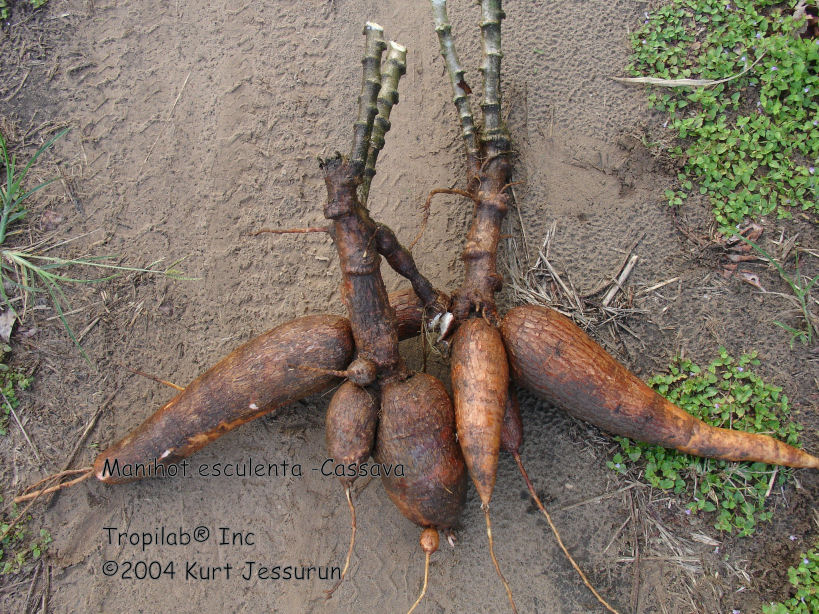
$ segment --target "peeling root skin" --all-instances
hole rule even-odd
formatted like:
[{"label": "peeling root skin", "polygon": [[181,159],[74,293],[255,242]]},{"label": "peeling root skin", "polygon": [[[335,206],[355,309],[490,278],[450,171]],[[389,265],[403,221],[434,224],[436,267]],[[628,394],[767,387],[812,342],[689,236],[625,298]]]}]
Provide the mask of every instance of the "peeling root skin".
[{"label": "peeling root skin", "polygon": [[[425,307],[422,301],[410,287],[389,294],[388,298],[391,306],[395,312],[397,333],[400,340],[411,338],[420,335],[424,318]],[[439,302],[436,306],[445,312],[449,301],[445,294],[438,292]],[[436,316],[429,311],[427,318],[431,319]]]},{"label": "peeling root skin", "polygon": [[168,465],[183,459],[217,438],[240,425],[289,403],[327,389],[339,381],[337,377],[291,367],[299,364],[329,370],[342,370],[351,362],[354,348],[350,325],[346,318],[330,315],[314,315],[296,319],[279,326],[241,346],[196,379],[183,391],[125,437],[98,455],[94,463],[94,476],[101,481],[108,483],[122,483],[141,478],[105,473],[106,461],[118,461],[120,467],[142,464],[150,471],[156,465]]},{"label": "peeling root skin", "polygon": [[561,407],[573,416],[589,422],[611,433],[675,449],[694,455],[733,461],[751,461],[805,468],[819,468],[819,458],[767,436],[713,427],[695,418],[654,391],[617,361],[566,317],[553,310],[542,306],[527,305],[511,309],[504,318],[501,329],[514,379],[539,396]]}]

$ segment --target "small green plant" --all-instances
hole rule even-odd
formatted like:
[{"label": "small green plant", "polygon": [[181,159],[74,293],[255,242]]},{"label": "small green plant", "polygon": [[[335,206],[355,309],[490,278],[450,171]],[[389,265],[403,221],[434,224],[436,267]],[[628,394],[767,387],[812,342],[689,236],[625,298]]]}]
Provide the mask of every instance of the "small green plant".
[{"label": "small green plant", "polygon": [[[72,340],[79,347],[79,342],[65,316],[70,307],[61,285],[68,283],[86,284],[107,281],[125,272],[138,272],[164,275],[176,279],[186,279],[181,272],[173,268],[177,262],[165,269],[156,268],[161,261],[154,262],[146,268],[122,266],[112,263],[113,256],[85,257],[68,259],[45,255],[44,252],[67,244],[71,240],[48,244],[41,242],[21,248],[12,248],[7,245],[7,240],[13,233],[11,226],[24,218],[28,212],[24,205],[24,201],[53,182],[56,178],[45,181],[28,190],[23,187],[25,179],[36,160],[69,130],[65,129],[54,136],[38,149],[25,166],[20,170],[15,156],[10,156],[4,136],[0,133],[0,165],[5,166],[5,182],[0,187],[0,282],[0,307],[11,309],[15,300],[22,300],[23,313],[33,294],[41,292],[47,293],[62,323]],[[71,267],[91,267],[104,269],[109,275],[90,279],[71,276],[64,272]],[[6,288],[18,291],[11,298]]]},{"label": "small green plant", "polygon": [[792,348],[795,340],[799,340],[805,345],[812,343],[818,330],[810,306],[811,302],[810,291],[819,279],[819,275],[809,279],[803,279],[799,269],[798,250],[796,252],[796,269],[794,275],[790,276],[778,262],[760,246],[736,232],[737,237],[748,244],[776,269],[780,276],[790,287],[793,293],[793,297],[784,295],[787,299],[792,299],[801,311],[804,328],[797,329],[778,321],[773,322],[791,335],[790,344]]},{"label": "small green plant", "polygon": [[819,40],[797,35],[802,23],[791,16],[797,0],[673,0],[646,17],[644,25],[633,34],[634,60],[630,67],[633,73],[668,79],[691,78],[718,80],[742,74],[736,79],[706,87],[655,90],[648,96],[651,105],[669,114],[668,126],[683,141],[670,150],[685,161],[683,170],[679,175],[680,189],[665,192],[670,204],[677,207],[695,190],[709,198],[718,224],[724,229],[735,226],[745,218],[774,213],[788,217],[793,207],[819,213],[819,78]]},{"label": "small green plant", "polygon": [[19,512],[14,505],[10,518],[3,518],[0,522],[0,570],[0,576],[8,574],[15,574],[23,571],[42,556],[52,541],[50,534],[46,529],[41,529],[34,539],[27,538],[29,530],[25,524],[32,518],[30,516],[18,519]]},{"label": "small green plant", "polygon": [[763,606],[763,614],[813,614],[819,611],[819,541],[813,549],[801,555],[799,565],[788,568],[788,577],[795,590],[795,595],[785,602]]},{"label": "small green plant", "polygon": [[[774,485],[783,484],[791,474],[791,470],[758,463],[738,463],[695,457],[671,450],[618,437],[622,452],[616,454],[606,465],[623,475],[636,468],[651,486],[690,498],[685,513],[692,514],[702,511],[716,513],[715,528],[729,533],[737,530],[740,536],[752,535],[758,522],[770,520],[772,512],[765,510],[766,495]],[[759,364],[755,352],[733,359],[725,349],[721,349],[719,356],[703,369],[687,359],[678,359],[669,366],[669,373],[652,377],[648,383],[665,397],[693,415],[715,426],[771,435],[793,445],[798,445],[799,426],[789,420],[788,400],[780,388],[765,383],[750,368]]]},{"label": "small green plant", "polygon": [[12,409],[16,410],[19,405],[19,401],[17,397],[17,391],[27,389],[31,384],[33,378],[13,369],[6,364],[6,358],[11,350],[10,346],[3,344],[0,348],[0,390],[2,394],[0,398],[0,435],[6,435],[8,426],[9,416]]},{"label": "small green plant", "polygon": [[[0,19],[4,20],[9,18],[10,13],[8,0],[0,0]],[[49,0],[29,0],[33,8],[38,8],[44,5]]]}]

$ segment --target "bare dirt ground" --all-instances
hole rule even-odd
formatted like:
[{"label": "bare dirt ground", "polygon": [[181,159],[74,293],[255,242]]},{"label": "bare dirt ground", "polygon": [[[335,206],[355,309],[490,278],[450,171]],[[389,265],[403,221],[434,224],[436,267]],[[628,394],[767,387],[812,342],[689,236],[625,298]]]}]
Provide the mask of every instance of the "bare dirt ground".
[{"label": "bare dirt ground", "polygon": [[[237,3],[54,0],[34,15],[18,2],[11,22],[0,30],[0,126],[22,156],[64,125],[73,128],[35,172],[44,179],[60,168],[65,177],[32,203],[32,236],[49,231],[61,238],[84,236],[63,249],[63,256],[116,254],[134,266],[179,259],[194,282],[135,275],[70,291],[71,322],[93,364],[85,362],[44,303],[12,340],[17,363],[37,366],[35,384],[20,405],[27,430],[44,461],[38,464],[18,428],[0,441],[2,492],[5,500],[42,475],[61,469],[88,420],[101,408],[100,420],[74,464],[81,467],[173,396],[174,391],[129,372],[123,364],[184,385],[240,343],[299,314],[341,311],[335,250],[323,235],[249,237],[258,228],[318,225],[325,191],[315,157],[348,148],[360,81],[361,28],[370,19],[409,49],[408,69],[370,196],[372,212],[408,243],[420,227],[420,207],[430,189],[463,181],[463,158],[450,92],[426,2],[356,0]],[[511,131],[520,153],[516,171],[519,216],[511,214],[508,233],[528,240],[530,258],[554,220],[558,225],[550,256],[583,293],[615,273],[632,243],[640,260],[628,283],[634,292],[677,276],[679,281],[635,298],[643,312],[626,320],[633,334],[611,335],[608,327],[590,331],[628,365],[646,378],[680,353],[706,364],[723,344],[734,355],[756,348],[764,361],[760,371],[790,395],[808,448],[819,449],[815,350],[788,346],[786,334],[772,324],[784,305],[735,280],[723,280],[716,259],[681,234],[662,194],[677,174],[674,165],[644,147],[661,132],[640,90],[611,82],[628,64],[628,30],[639,22],[648,2],[507,2],[503,78]],[[339,483],[312,470],[323,463],[326,396],[307,400],[230,433],[191,458],[191,466],[253,462],[289,464],[286,477],[173,477],[115,487],[86,482],[33,509],[33,527],[48,527],[54,540],[31,592],[31,573],[0,579],[0,611],[23,612],[47,591],[49,612],[405,612],[419,591],[423,570],[417,530],[393,507],[377,480],[357,485],[359,539],[349,578],[329,603],[322,598],[329,581],[244,580],[239,573],[248,560],[260,565],[340,565],[349,537],[348,514]],[[689,519],[675,500],[625,483],[604,466],[614,444],[607,437],[524,394],[522,400],[527,439],[524,459],[569,548],[599,590],[622,612],[752,612],[787,593],[785,570],[811,539],[819,485],[817,473],[797,472],[797,482],[769,498],[776,517],[750,540],[716,534],[708,517]],[[510,458],[502,458],[492,511],[497,552],[522,612],[573,614],[602,610],[574,573],[532,504]],[[454,549],[446,545],[432,557],[429,592],[419,612],[505,611],[507,600],[487,554],[482,511],[472,490]],[[461,276],[460,253],[472,206],[441,196],[415,253],[421,269],[443,289],[453,289]],[[479,12],[467,2],[453,2],[450,11],[469,84],[479,90]],[[106,526],[129,532],[194,530],[199,525],[213,531],[209,540],[184,546],[135,546],[109,542]],[[104,575],[107,560],[176,562],[176,577],[145,581]],[[765,219],[766,238],[799,233],[803,244],[817,244],[816,228],[800,218],[786,223]],[[186,580],[185,562],[206,568],[233,564],[231,579]],[[684,225],[707,237],[708,211],[692,202],[680,213]],[[254,534],[253,544],[218,545],[219,526]],[[773,272],[755,264],[764,286],[785,291]],[[407,357],[420,369],[419,342],[405,342]],[[720,546],[693,541],[693,533],[706,534]],[[446,365],[432,361],[431,372],[444,376]],[[403,285],[388,272],[389,289]]]}]

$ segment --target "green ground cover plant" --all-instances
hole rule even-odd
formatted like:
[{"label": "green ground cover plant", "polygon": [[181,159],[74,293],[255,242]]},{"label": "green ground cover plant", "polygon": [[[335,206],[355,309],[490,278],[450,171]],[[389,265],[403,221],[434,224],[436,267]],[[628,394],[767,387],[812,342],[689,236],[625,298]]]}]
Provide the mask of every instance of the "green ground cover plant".
[{"label": "green ground cover plant", "polygon": [[[7,0],[0,0],[0,19],[4,20],[9,18],[10,14],[11,3]],[[44,5],[49,0],[28,0],[32,7],[36,9]]]},{"label": "green ground cover plant", "polygon": [[[792,470],[759,463],[736,463],[695,457],[657,446],[635,442],[623,437],[616,437],[621,449],[607,464],[610,468],[622,474],[636,474],[653,487],[672,492],[687,499],[686,513],[710,512],[716,514],[715,527],[720,530],[745,536],[753,533],[757,524],[770,519],[773,513],[765,508],[766,496],[774,487],[785,483]],[[647,382],[661,394],[688,412],[715,426],[771,435],[792,445],[798,445],[799,426],[789,419],[790,411],[788,400],[781,388],[767,384],[751,370],[760,363],[754,352],[735,359],[722,348],[718,357],[703,369],[688,359],[676,359],[669,367],[668,373],[654,376]]]},{"label": "green ground cover plant", "polygon": [[0,408],[0,435],[6,435],[11,411],[17,409],[19,405],[17,394],[20,390],[26,390],[31,384],[32,378],[26,374],[11,367],[6,362],[6,358],[11,350],[10,346],[3,344],[0,348]]},{"label": "green ground cover plant", "polygon": [[[0,516],[0,575],[18,573],[40,557],[52,540],[47,530],[41,529],[37,535],[32,538],[27,524],[31,517],[27,515],[19,519],[21,512],[15,505],[9,510],[4,510]],[[0,350],[0,412],[0,435],[6,436],[11,409],[19,407],[18,392],[31,386],[32,378],[8,365],[7,358],[12,349],[7,345],[1,345]],[[0,496],[0,507],[4,501]]]},{"label": "green ground cover plant", "polygon": [[795,595],[785,602],[763,606],[763,614],[812,614],[819,611],[819,541],[813,548],[800,556],[799,564],[788,569],[788,577],[795,590]]},{"label": "green ground cover plant", "polygon": [[671,205],[680,205],[695,190],[709,199],[717,221],[724,231],[749,218],[770,214],[787,216],[800,209],[816,214],[819,208],[819,39],[801,36],[804,18],[794,19],[795,0],[783,3],[767,0],[673,0],[647,15],[644,25],[631,36],[635,54],[630,69],[633,74],[674,80],[684,78],[720,80],[742,74],[737,78],[707,87],[655,88],[649,95],[650,104],[668,114],[667,126],[680,139],[670,152],[684,160],[678,189],[665,192]]},{"label": "green ground cover plant", "polygon": [[40,529],[33,538],[30,534],[30,530],[27,524],[32,517],[28,515],[18,520],[17,516],[21,513],[15,505],[11,512],[11,516],[0,519],[0,558],[0,576],[19,573],[24,571],[40,558],[47,549],[52,540],[51,535],[46,529]]},{"label": "green ground cover plant", "polygon": [[21,512],[13,505],[10,517],[3,516],[0,520],[0,576],[8,574],[16,574],[28,568],[41,557],[52,541],[50,534],[46,529],[42,529],[32,538],[27,522],[31,520],[31,516],[27,514],[24,518],[17,519]]},{"label": "green ground cover plant", "polygon": [[816,338],[817,326],[815,317],[812,312],[811,306],[812,298],[810,294],[811,290],[819,280],[819,275],[809,278],[800,274],[798,249],[795,253],[795,271],[792,275],[787,273],[781,264],[760,246],[738,233],[737,237],[749,245],[765,260],[776,269],[782,280],[786,282],[792,291],[792,295],[781,295],[796,305],[801,313],[801,328],[795,328],[780,321],[774,321],[775,324],[790,334],[790,344],[792,349],[794,341],[798,340],[805,345],[810,345]]}]

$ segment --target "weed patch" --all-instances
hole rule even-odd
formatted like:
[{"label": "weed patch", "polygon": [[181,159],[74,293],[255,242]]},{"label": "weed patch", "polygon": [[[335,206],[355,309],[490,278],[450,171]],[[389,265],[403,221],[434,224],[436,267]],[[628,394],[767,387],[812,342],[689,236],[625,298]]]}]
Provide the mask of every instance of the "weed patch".
[{"label": "weed patch", "polygon": [[[0,19],[4,20],[9,18],[11,11],[11,5],[14,3],[13,0],[0,0]],[[28,2],[34,9],[38,8],[44,5],[49,0],[28,0]]]},{"label": "weed patch", "polygon": [[[770,520],[772,513],[765,509],[766,496],[775,486],[784,484],[792,470],[759,463],[739,463],[696,457],[660,447],[617,437],[622,450],[607,463],[610,468],[622,474],[637,470],[650,485],[689,498],[685,513],[711,512],[716,514],[715,528],[744,536],[752,534],[759,522]],[[665,397],[693,415],[714,426],[771,435],[792,445],[798,445],[799,426],[789,420],[790,411],[787,397],[780,388],[765,383],[750,368],[759,364],[755,352],[735,359],[721,348],[719,356],[703,369],[687,359],[678,359],[670,365],[668,374],[656,375],[647,382]]]},{"label": "weed patch", "polygon": [[795,590],[795,595],[785,602],[763,606],[763,614],[808,614],[819,612],[819,541],[813,549],[801,555],[799,565],[788,568],[788,575],[789,581]]},{"label": "weed patch", "polygon": [[796,2],[733,0],[673,0],[646,17],[644,25],[633,34],[634,59],[630,69],[635,74],[669,79],[692,78],[720,80],[748,71],[737,79],[707,87],[652,90],[649,104],[669,114],[667,125],[682,141],[670,151],[686,161],[679,177],[680,189],[665,192],[670,205],[678,206],[695,190],[709,198],[718,224],[725,230],[749,218],[775,213],[787,218],[796,208],[819,214],[819,74],[819,39],[800,36],[804,20],[792,17]]},{"label": "weed patch", "polygon": [[19,401],[17,397],[17,392],[28,388],[32,381],[31,377],[10,367],[6,363],[5,358],[11,350],[10,346],[3,344],[0,348],[2,362],[0,362],[0,407],[2,407],[2,411],[0,411],[0,435],[7,435],[8,423],[11,410],[16,410],[19,405]]},{"label": "weed patch", "polygon": [[41,529],[33,539],[29,534],[29,529],[26,524],[31,518],[30,514],[21,519],[16,518],[20,513],[14,505],[10,518],[3,517],[0,521],[0,559],[0,576],[8,574],[15,574],[23,571],[42,556],[52,541],[50,534],[46,529]]},{"label": "weed patch", "polygon": [[[28,303],[35,293],[47,293],[63,325],[71,338],[83,354],[87,358],[66,318],[69,305],[62,286],[66,284],[79,284],[96,283],[110,280],[125,272],[134,272],[156,274],[175,279],[186,279],[180,271],[174,268],[178,261],[165,269],[156,268],[162,260],[152,263],[146,268],[123,266],[114,263],[111,256],[73,258],[69,259],[44,255],[48,251],[69,243],[71,239],[60,242],[39,242],[17,249],[8,245],[8,238],[20,230],[13,230],[15,224],[24,218],[28,212],[23,203],[34,194],[51,184],[55,179],[46,181],[26,190],[25,183],[26,177],[36,160],[69,130],[65,129],[44,143],[21,169],[15,156],[10,155],[4,136],[0,133],[0,167],[4,168],[5,181],[0,187],[0,282],[0,307],[13,310],[15,302],[21,302],[23,314]],[[68,274],[67,269],[79,266],[104,270],[107,275],[91,279]]]}]

